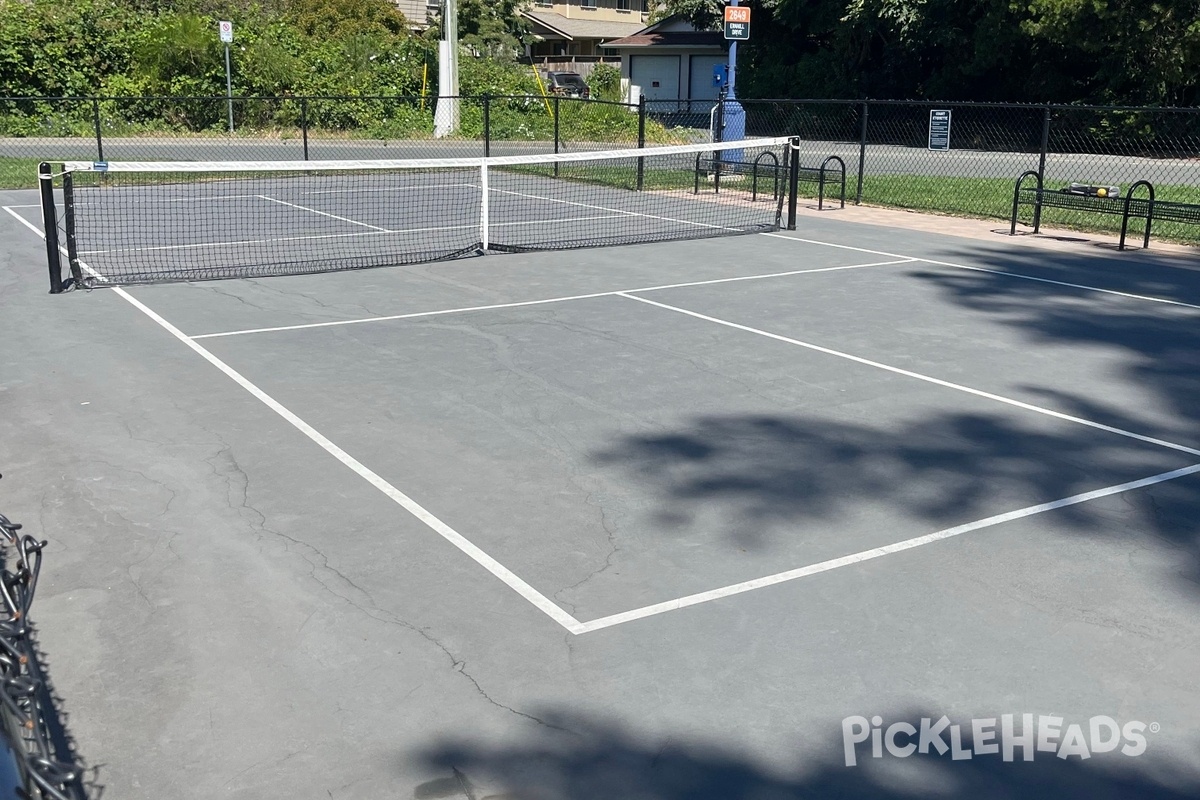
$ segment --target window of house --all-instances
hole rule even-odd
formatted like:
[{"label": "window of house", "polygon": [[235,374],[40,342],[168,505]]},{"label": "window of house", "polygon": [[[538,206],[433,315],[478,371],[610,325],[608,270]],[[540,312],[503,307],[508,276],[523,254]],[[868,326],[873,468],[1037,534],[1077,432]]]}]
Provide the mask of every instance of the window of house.
[{"label": "window of house", "polygon": [[619,11],[630,11],[632,4],[632,0],[616,0],[616,9]]},{"label": "window of house", "polygon": [[595,9],[597,4],[597,0],[581,0],[581,7],[585,9]]}]

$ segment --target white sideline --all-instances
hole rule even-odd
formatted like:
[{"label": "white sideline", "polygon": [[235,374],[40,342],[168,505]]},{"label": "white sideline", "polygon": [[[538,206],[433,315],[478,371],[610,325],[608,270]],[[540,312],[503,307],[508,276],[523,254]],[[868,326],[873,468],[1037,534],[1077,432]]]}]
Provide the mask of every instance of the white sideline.
[{"label": "white sideline", "polygon": [[[775,574],[588,621],[580,622],[441,520],[349,454],[197,342],[119,286],[112,290],[333,456],[575,636],[626,623],[875,559],[1007,522],[1200,473],[1198,464],[1020,509],[907,540]],[[742,326],[620,292],[621,296],[664,308],[907,375],[1123,435],[1199,455],[1199,451],[1106,426],[902,370]],[[44,232],[6,205],[3,209],[44,240]],[[83,269],[103,280],[100,274],[83,264]],[[748,280],[755,276],[746,277],[720,280]],[[880,263],[907,263],[920,259]],[[856,268],[838,267],[817,271]]]},{"label": "white sideline", "polygon": [[1200,310],[1200,305],[1158,297],[1045,278],[993,269],[927,258],[908,256],[865,248],[792,236],[786,234],[766,232],[760,235],[769,237],[833,248],[893,258],[910,258],[915,261],[969,271],[980,272],[1087,291],[1149,302],[1164,304],[1191,309]]},{"label": "white sideline", "polygon": [[[120,287],[113,287],[113,291],[248,392],[316,444],[445,539],[564,628],[574,634],[580,622],[559,607],[511,571],[404,493],[360,462],[226,363],[189,337],[160,315]],[[6,207],[10,213],[43,238],[45,233]],[[103,280],[103,276],[83,264],[87,271]]]},{"label": "white sideline", "polygon": [[970,532],[1054,510],[1200,473],[1200,463],[1145,478],[1103,488],[993,516],[940,531],[799,568],[695,594],[596,619],[582,623],[576,633],[584,634],[664,613],[708,602],[853,565],[951,538]]}]

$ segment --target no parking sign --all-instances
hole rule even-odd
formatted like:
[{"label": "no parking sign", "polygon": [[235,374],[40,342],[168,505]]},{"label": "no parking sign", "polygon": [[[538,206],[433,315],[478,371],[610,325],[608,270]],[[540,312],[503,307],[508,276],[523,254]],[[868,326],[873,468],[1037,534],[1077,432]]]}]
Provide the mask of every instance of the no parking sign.
[{"label": "no parking sign", "polygon": [[233,23],[230,21],[219,21],[219,29],[220,41],[227,44],[233,42]]}]

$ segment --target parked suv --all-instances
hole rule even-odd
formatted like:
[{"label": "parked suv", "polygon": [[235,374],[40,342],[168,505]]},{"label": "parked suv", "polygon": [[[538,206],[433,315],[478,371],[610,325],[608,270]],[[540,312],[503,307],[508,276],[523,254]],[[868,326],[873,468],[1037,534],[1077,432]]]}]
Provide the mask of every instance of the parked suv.
[{"label": "parked suv", "polygon": [[546,88],[549,93],[564,96],[582,98],[586,99],[590,97],[590,90],[583,78],[580,74],[573,72],[547,72],[546,77]]}]

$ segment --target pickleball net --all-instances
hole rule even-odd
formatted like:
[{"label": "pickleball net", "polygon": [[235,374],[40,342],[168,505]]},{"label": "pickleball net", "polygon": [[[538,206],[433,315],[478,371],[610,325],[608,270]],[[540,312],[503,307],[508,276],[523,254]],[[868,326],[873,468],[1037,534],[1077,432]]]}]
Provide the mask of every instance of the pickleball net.
[{"label": "pickleball net", "polygon": [[300,274],[448,260],[492,252],[552,250],[687,239],[770,231],[782,227],[795,148],[782,138],[562,154],[469,159],[266,162],[71,162],[42,165],[42,201],[53,292],[71,286],[168,282]]}]

